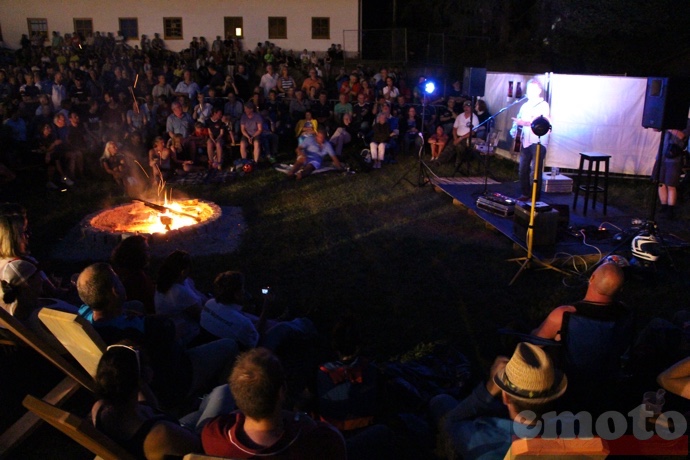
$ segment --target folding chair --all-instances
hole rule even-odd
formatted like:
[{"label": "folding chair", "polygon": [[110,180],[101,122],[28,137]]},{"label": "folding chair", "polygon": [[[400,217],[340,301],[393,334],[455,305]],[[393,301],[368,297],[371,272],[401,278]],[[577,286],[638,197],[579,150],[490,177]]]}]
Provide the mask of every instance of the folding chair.
[{"label": "folding chair", "polygon": [[23,405],[30,411],[96,455],[102,460],[135,460],[132,455],[114,441],[96,429],[88,420],[56,407],[28,394],[23,401]]},{"label": "folding chair", "polygon": [[39,319],[91,376],[95,377],[98,364],[103,353],[106,349],[106,344],[90,323],[78,314],[55,310],[43,307],[38,314]]},{"label": "folding chair", "polygon": [[[27,345],[65,373],[66,377],[43,398],[46,402],[56,405],[60,405],[70,397],[82,386],[94,393],[94,383],[93,378],[77,367],[71,364],[48,344],[6,311],[0,308],[0,324],[20,341]],[[30,412],[24,415],[0,436],[0,458],[4,458],[15,447],[29,436],[40,425],[40,419]]]}]

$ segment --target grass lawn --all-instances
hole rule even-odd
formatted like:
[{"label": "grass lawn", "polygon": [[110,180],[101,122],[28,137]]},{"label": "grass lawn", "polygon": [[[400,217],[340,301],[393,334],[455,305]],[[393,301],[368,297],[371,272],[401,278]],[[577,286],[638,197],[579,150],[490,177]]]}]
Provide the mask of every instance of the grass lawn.
[{"label": "grass lawn", "polygon": [[[483,221],[453,206],[449,197],[433,192],[430,187],[417,188],[405,183],[392,186],[403,173],[416,166],[409,156],[395,165],[384,165],[382,170],[356,174],[328,173],[295,182],[269,169],[262,169],[225,185],[188,186],[178,191],[226,206],[241,206],[248,226],[237,253],[194,258],[193,279],[202,290],[209,291],[214,275],[223,270],[238,269],[247,275],[249,289],[256,293],[263,284],[273,287],[280,303],[296,313],[309,310],[324,334],[343,312],[350,310],[360,317],[370,354],[382,362],[428,343],[442,341],[456,345],[472,361],[479,379],[499,348],[495,329],[518,319],[535,326],[556,305],[583,297],[585,286],[584,279],[565,279],[554,271],[527,270],[512,287],[507,285],[519,267],[505,260],[515,256],[511,240],[485,227]],[[101,174],[98,179],[63,193],[44,192],[42,176],[23,174],[19,185],[7,198],[21,202],[29,209],[33,254],[54,272],[68,276],[82,267],[50,260],[50,248],[86,215],[104,207],[124,202],[109,179]],[[626,283],[623,300],[638,308],[642,325],[652,316],[671,316],[676,309],[687,306],[690,266],[686,251],[673,254],[675,269],[666,262],[659,262],[656,275],[643,279],[631,279]],[[609,203],[646,213],[651,185],[646,180],[615,179],[611,188]],[[515,180],[515,164],[497,160],[494,174],[502,181]],[[687,229],[689,210],[675,225]],[[2,417],[3,426],[12,420]],[[416,179],[416,170],[407,177]],[[153,272],[160,261],[153,261]],[[8,411],[15,419],[17,411]]]}]

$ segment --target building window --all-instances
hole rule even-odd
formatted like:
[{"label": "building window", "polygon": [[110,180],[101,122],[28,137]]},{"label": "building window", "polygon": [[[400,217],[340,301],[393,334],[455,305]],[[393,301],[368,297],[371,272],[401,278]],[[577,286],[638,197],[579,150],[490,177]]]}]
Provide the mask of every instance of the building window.
[{"label": "building window", "polygon": [[244,33],[243,24],[243,17],[224,17],[224,26],[225,38],[239,38],[243,37],[243,31]]},{"label": "building window", "polygon": [[89,18],[73,18],[74,29],[74,33],[75,32],[82,37],[86,37],[93,34],[93,20]]},{"label": "building window", "polygon": [[312,39],[330,39],[330,18],[326,17],[312,17]]},{"label": "building window", "polygon": [[48,32],[47,19],[43,18],[28,18],[27,21],[28,26],[29,38],[33,36],[36,31],[40,33],[44,36],[44,40],[48,38]]},{"label": "building window", "polygon": [[164,39],[169,40],[183,40],[182,17],[170,17],[168,18],[163,18],[164,24]]},{"label": "building window", "polygon": [[126,40],[138,38],[138,18],[119,18],[119,29],[122,35]]},{"label": "building window", "polygon": [[287,21],[286,17],[268,17],[268,39],[287,39]]}]

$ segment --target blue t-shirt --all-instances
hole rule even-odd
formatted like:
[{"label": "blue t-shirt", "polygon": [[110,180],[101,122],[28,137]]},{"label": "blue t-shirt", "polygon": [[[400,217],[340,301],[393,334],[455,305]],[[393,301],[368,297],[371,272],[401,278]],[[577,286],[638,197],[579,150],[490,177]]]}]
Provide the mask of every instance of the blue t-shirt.
[{"label": "blue t-shirt", "polygon": [[311,164],[318,170],[321,166],[321,162],[326,155],[335,156],[335,153],[332,146],[329,141],[324,141],[321,145],[317,142],[316,137],[307,137],[301,145],[307,157],[307,164]]}]

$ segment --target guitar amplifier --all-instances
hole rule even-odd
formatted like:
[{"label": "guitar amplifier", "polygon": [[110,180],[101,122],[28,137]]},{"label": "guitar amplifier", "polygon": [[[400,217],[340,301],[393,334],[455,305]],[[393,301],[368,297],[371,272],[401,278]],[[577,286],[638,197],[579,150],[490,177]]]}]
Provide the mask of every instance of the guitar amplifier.
[{"label": "guitar amplifier", "polygon": [[476,204],[478,208],[503,217],[508,217],[513,215],[515,210],[515,200],[507,196],[497,193],[487,193],[487,194],[480,196],[477,200]]},{"label": "guitar amplifier", "polygon": [[[536,246],[545,246],[554,245],[556,241],[559,215],[559,212],[548,205],[539,201],[535,206],[535,216],[533,232],[533,244]],[[515,211],[513,226],[513,232],[521,241],[526,241],[526,236],[530,220],[531,206],[518,206]]]}]

